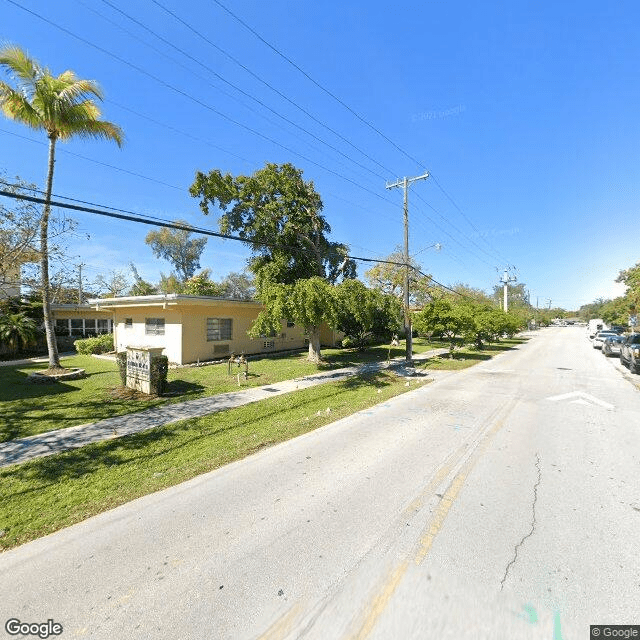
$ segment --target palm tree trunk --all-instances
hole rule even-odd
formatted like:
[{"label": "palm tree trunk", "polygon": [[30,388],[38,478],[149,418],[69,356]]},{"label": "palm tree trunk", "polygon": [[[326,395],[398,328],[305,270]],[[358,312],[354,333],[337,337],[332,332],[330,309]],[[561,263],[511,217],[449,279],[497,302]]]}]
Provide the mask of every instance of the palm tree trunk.
[{"label": "palm tree trunk", "polygon": [[55,158],[55,148],[56,138],[49,136],[48,171],[45,198],[45,203],[40,225],[41,279],[44,319],[49,361],[49,368],[59,368],[60,364],[50,305],[50,290],[48,244],[48,227]]}]

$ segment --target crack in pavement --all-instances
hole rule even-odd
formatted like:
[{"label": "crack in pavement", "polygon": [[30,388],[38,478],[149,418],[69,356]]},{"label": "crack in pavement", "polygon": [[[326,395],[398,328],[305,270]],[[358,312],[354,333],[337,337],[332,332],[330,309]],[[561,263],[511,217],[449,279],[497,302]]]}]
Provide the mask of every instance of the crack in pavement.
[{"label": "crack in pavement", "polygon": [[537,480],[533,488],[534,497],[532,507],[532,517],[531,528],[529,532],[525,534],[515,547],[514,552],[514,557],[508,564],[501,582],[500,590],[502,591],[510,570],[517,560],[519,548],[524,544],[525,540],[533,535],[536,525],[536,507],[538,495],[537,491],[541,481],[540,457],[538,452],[536,455],[536,466],[538,474]]}]

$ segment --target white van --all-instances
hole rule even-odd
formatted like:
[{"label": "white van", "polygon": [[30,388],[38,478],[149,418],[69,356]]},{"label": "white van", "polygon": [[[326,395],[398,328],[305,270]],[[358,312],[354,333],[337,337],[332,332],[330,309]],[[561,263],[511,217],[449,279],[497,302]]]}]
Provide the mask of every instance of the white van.
[{"label": "white van", "polygon": [[610,329],[603,319],[593,319],[588,321],[587,332],[588,338],[592,340],[598,331]]}]

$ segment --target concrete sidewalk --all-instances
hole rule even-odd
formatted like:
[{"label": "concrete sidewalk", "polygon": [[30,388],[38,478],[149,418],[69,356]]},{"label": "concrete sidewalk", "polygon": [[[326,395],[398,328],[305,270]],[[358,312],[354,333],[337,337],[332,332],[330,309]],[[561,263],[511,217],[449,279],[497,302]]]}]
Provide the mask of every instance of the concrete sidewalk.
[{"label": "concrete sidewalk", "polygon": [[[104,440],[117,438],[185,419],[198,417],[241,406],[268,398],[326,383],[340,381],[359,374],[373,372],[392,367],[401,375],[411,375],[403,366],[404,360],[396,359],[388,363],[372,363],[329,371],[269,385],[231,392],[184,402],[159,406],[136,413],[118,416],[93,423],[51,431],[24,438],[0,443],[0,467],[23,463],[34,458],[51,455]],[[413,355],[416,362],[441,354],[448,353],[448,349],[444,348]]]},{"label": "concrete sidewalk", "polygon": [[[48,363],[49,359],[48,356],[38,356],[30,358],[15,360],[0,361],[0,367],[7,366],[17,366],[35,364]],[[63,352],[58,354],[60,358],[65,357],[76,355],[76,352]]]}]

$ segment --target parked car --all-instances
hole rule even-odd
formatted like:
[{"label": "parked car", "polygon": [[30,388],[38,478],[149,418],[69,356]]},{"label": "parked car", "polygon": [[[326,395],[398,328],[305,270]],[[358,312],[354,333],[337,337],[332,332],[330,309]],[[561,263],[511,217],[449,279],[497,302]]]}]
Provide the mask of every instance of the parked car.
[{"label": "parked car", "polygon": [[609,330],[604,331],[598,331],[592,340],[592,344],[593,348],[602,348],[603,343],[606,338],[611,337],[617,336],[619,334]]},{"label": "parked car", "polygon": [[620,346],[620,360],[622,364],[629,367],[632,372],[640,373],[640,333],[635,333],[625,337]]},{"label": "parked car", "polygon": [[620,355],[620,350],[621,344],[624,340],[623,336],[618,335],[616,336],[610,336],[605,339],[602,345],[602,352],[605,356]]}]

